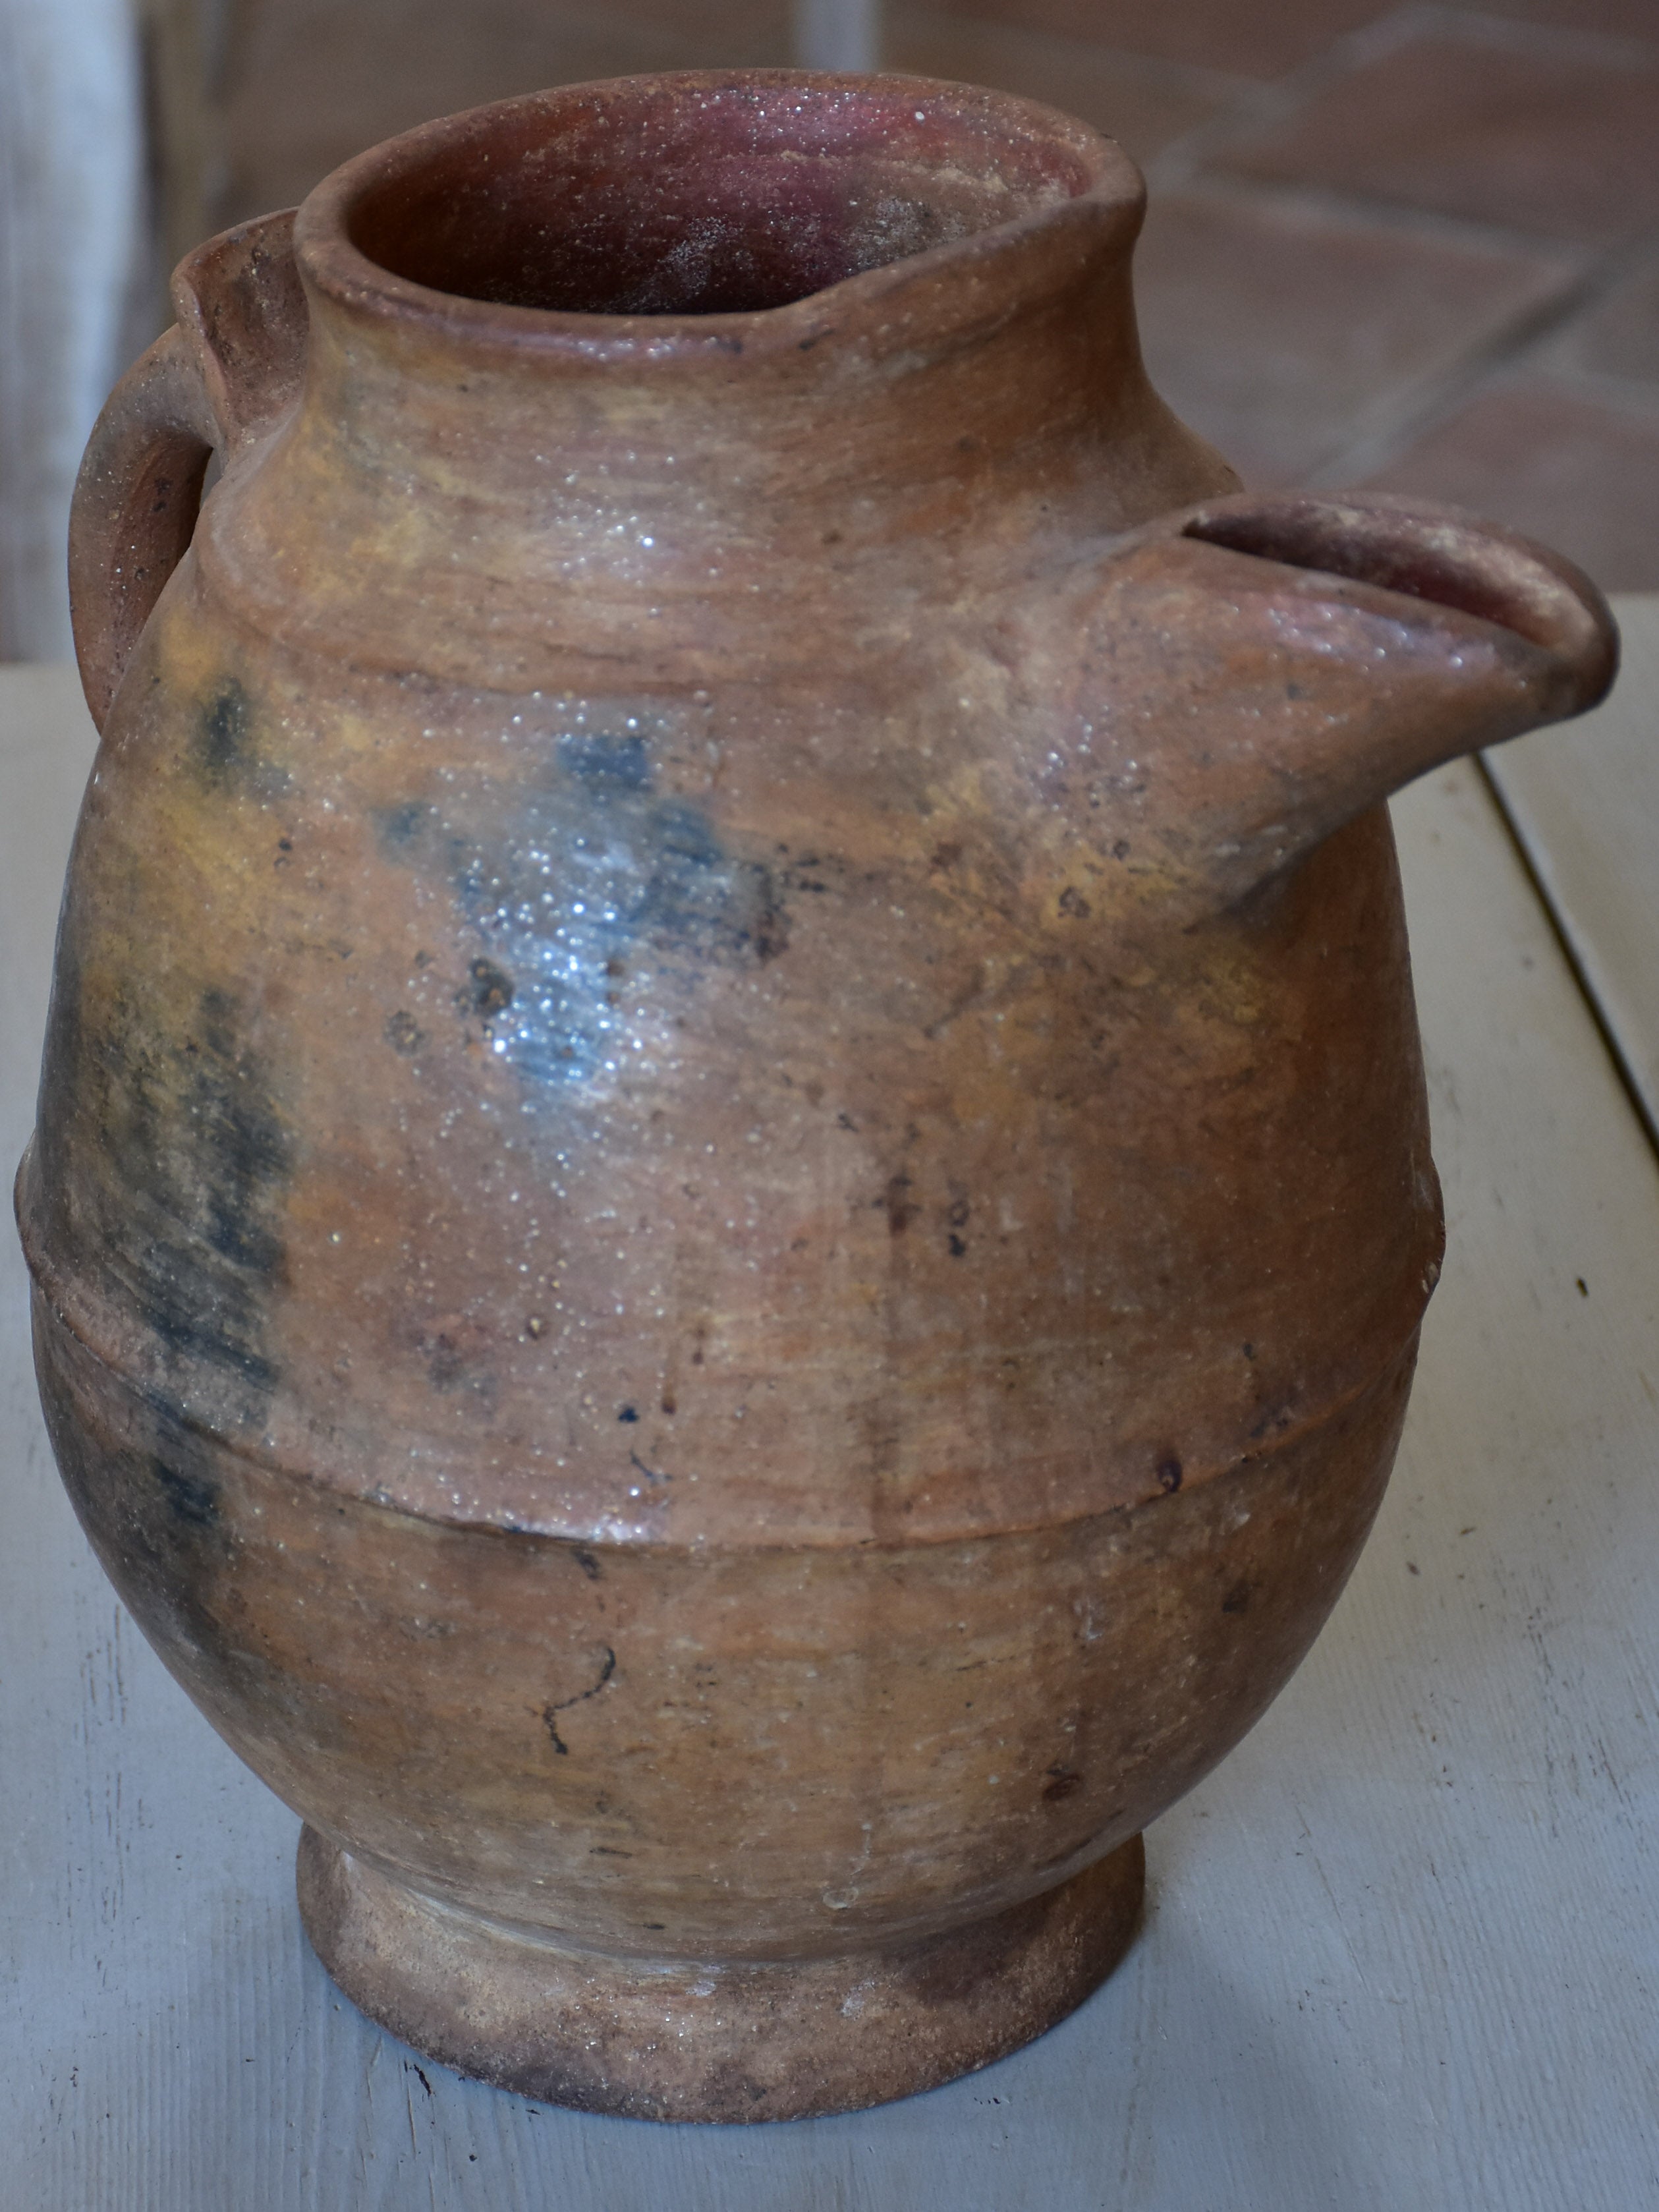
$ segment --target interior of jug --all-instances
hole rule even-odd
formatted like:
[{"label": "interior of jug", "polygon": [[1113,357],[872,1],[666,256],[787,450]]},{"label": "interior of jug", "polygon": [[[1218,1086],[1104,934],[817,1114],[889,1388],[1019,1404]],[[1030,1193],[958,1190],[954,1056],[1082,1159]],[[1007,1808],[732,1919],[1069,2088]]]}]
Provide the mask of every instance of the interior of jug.
[{"label": "interior of jug", "polygon": [[782,71],[746,73],[742,80],[656,77],[561,89],[459,118],[447,128],[393,143],[377,177],[356,198],[346,221],[351,243],[383,270],[431,289],[486,302],[563,312],[652,316],[743,313],[782,306],[863,271],[1073,199],[1098,184],[1105,142],[1049,110],[967,88],[902,78],[834,78]]}]

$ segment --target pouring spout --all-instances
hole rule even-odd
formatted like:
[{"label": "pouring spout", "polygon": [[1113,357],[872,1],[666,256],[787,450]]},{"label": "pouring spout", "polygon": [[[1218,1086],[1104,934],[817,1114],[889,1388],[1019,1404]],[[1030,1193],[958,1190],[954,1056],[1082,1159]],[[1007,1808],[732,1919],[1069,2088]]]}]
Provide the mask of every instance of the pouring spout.
[{"label": "pouring spout", "polygon": [[1535,544],[1447,508],[1385,498],[1226,498],[1164,520],[1118,547],[1096,571],[1076,702],[1085,714],[1094,690],[1124,745],[1123,708],[1142,722],[1134,788],[1146,864],[1141,888],[1194,914],[1230,904],[1286,867],[1353,817],[1441,762],[1584,711],[1603,696],[1617,668],[1617,632],[1601,593],[1572,565]]}]

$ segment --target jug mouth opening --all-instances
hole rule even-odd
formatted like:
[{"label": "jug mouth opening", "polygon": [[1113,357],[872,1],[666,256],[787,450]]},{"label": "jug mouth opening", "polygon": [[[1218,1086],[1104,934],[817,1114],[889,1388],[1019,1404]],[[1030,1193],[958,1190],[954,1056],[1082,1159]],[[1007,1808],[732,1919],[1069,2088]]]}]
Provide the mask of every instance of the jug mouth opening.
[{"label": "jug mouth opening", "polygon": [[1139,175],[1115,143],[1070,118],[1018,97],[923,79],[755,70],[643,76],[554,89],[428,125],[356,159],[320,185],[301,215],[301,243],[324,290],[414,308],[417,295],[468,322],[480,308],[550,325],[613,319],[690,323],[783,309],[850,279],[985,234],[1024,228],[1084,198],[1139,214]]}]

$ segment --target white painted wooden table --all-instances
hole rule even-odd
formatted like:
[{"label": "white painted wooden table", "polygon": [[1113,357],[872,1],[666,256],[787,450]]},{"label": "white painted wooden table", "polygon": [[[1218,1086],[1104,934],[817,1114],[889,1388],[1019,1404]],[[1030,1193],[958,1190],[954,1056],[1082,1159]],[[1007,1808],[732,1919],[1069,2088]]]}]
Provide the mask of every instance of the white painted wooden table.
[{"label": "white painted wooden table", "polygon": [[[295,1821],[221,1746],[137,1637],[82,1543],[51,1466],[27,1362],[21,1261],[5,1243],[0,1283],[0,2212],[1644,2212],[1659,2194],[1659,1169],[1480,775],[1462,765],[1419,787],[1398,807],[1450,1242],[1400,1467],[1364,1560],[1314,1656],[1243,1747],[1150,1834],[1151,1905],[1144,1935],[1110,1984],[1038,2045],[946,2090],[864,2115],[754,2130],[661,2128],[539,2109],[422,2065],[339,2000],[304,1945],[291,1893]],[[59,874],[90,746],[70,675],[59,670],[0,671],[0,1149],[9,1162],[26,1137]],[[1639,623],[1626,699],[1659,698],[1659,623]],[[1659,914],[1659,841],[1626,902]]]},{"label": "white painted wooden table", "polygon": [[1488,763],[1498,794],[1570,949],[1583,986],[1595,1003],[1655,1139],[1659,1142],[1659,594],[1620,601],[1626,672],[1602,710],[1565,729],[1540,732],[1495,750]]}]

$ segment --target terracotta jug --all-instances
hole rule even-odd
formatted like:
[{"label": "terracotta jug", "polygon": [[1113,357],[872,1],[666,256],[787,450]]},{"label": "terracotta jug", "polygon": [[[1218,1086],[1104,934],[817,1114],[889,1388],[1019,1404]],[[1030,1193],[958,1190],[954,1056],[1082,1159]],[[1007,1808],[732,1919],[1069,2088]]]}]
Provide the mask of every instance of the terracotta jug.
[{"label": "terracotta jug", "polygon": [[1142,188],[1116,146],[1049,110],[957,85],[751,71],[571,87],[431,125],[346,165],[304,204],[204,246],[174,280],[179,321],[115,392],[85,462],[71,549],[78,645],[102,741],[70,869],[37,1134],[19,1179],[44,1400],[66,1484],[98,1555],[167,1664],[235,1750],[304,1818],[300,1898],[312,1942],[345,1991],[424,2053],[530,2095],[626,2114],[743,2121],[854,2107],[945,2081],[1037,2035],[1102,1979],[1130,1938],[1143,1881],[1139,1831],[1237,1741],[1301,1658],[1354,1563],[1393,1457],[1442,1233],[1385,793],[1437,761],[1592,704],[1610,679],[1613,633],[1595,589],[1547,551],[1450,514],[1370,499],[1249,497],[1148,387],[1128,289]]}]

